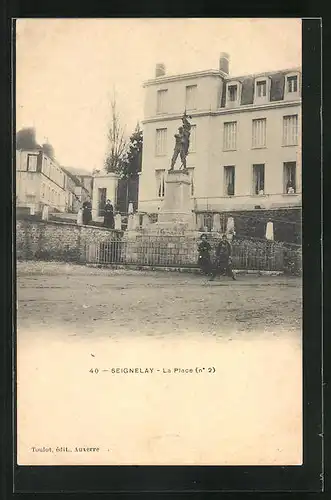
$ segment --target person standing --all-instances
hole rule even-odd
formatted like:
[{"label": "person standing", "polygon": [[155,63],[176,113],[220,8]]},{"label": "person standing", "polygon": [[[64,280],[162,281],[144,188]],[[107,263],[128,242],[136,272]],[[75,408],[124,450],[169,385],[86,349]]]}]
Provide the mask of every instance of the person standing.
[{"label": "person standing", "polygon": [[83,223],[83,211],[82,207],[80,207],[77,214],[77,225],[81,226]]},{"label": "person standing", "polygon": [[198,245],[198,265],[203,273],[203,274],[208,275],[211,273],[211,258],[210,254],[211,250],[211,246],[207,240],[207,238],[206,234],[202,234],[200,238],[201,240]]},{"label": "person standing", "polygon": [[114,211],[113,206],[110,200],[107,200],[104,210],[104,226],[109,228],[114,229]]},{"label": "person standing", "polygon": [[221,239],[217,246],[216,251],[216,265],[213,271],[212,276],[212,280],[218,275],[225,275],[231,277],[234,281],[236,278],[234,272],[232,268],[232,250],[231,245],[227,238],[226,234],[223,234]]},{"label": "person standing", "polygon": [[92,205],[89,199],[87,201],[83,202],[82,208],[83,210],[83,225],[88,225],[92,219]]}]

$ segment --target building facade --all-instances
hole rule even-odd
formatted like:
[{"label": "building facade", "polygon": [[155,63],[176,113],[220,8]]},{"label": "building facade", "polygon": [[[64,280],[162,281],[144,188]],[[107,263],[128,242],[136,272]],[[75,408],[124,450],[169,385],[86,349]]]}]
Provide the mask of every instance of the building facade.
[{"label": "building facade", "polygon": [[92,216],[93,220],[101,222],[104,216],[104,207],[108,198],[113,205],[114,209],[115,209],[117,201],[117,192],[118,180],[119,176],[114,173],[99,172],[95,172],[93,176],[92,208]]},{"label": "building facade", "polygon": [[66,175],[66,184],[68,193],[69,203],[68,211],[70,212],[77,213],[79,209],[85,201],[91,201],[92,197],[93,179],[92,175],[84,174],[85,175],[80,174],[78,170],[70,167],[63,167],[62,165],[62,169]]},{"label": "building facade", "polygon": [[16,150],[16,206],[28,208],[35,213],[41,212],[44,205],[47,205],[51,211],[65,212],[68,208],[68,202],[69,192],[66,186],[66,175],[58,164],[41,150]]},{"label": "building facade", "polygon": [[[192,209],[199,211],[221,211],[292,208],[301,207],[301,68],[294,68],[281,71],[235,77],[229,76],[229,56],[222,52],[219,62],[219,69],[172,76],[166,76],[164,65],[157,65],[155,78],[144,83],[145,97],[143,129],[144,141],[142,167],[139,186],[139,211],[156,213],[162,205],[166,187],[165,181],[175,144],[174,134],[178,131],[184,110],[191,117],[190,121],[192,125],[187,165],[191,178],[191,193]],[[174,168],[180,168],[179,160]]]}]

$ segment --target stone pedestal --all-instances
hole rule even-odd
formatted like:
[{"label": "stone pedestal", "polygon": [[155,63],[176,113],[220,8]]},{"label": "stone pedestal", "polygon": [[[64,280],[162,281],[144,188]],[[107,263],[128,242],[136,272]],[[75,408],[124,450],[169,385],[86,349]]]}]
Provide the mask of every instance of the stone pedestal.
[{"label": "stone pedestal", "polygon": [[139,221],[140,223],[139,219],[139,215],[138,213],[134,213],[133,216],[133,230],[135,230],[139,229],[139,224],[140,226]]},{"label": "stone pedestal", "polygon": [[127,230],[130,231],[134,230],[133,224],[134,220],[133,222],[133,216],[131,213],[128,217],[127,224]]},{"label": "stone pedestal", "polygon": [[270,221],[267,223],[266,230],[266,235],[265,235],[267,240],[273,241],[274,239],[274,232],[273,223],[274,222]]},{"label": "stone pedestal", "polygon": [[115,225],[115,229],[117,230],[121,230],[122,228],[122,219],[121,214],[116,214],[114,219]]},{"label": "stone pedestal", "polygon": [[219,213],[215,213],[214,215],[213,213],[213,222],[212,231],[216,232],[220,232],[221,228],[221,224],[220,215]]},{"label": "stone pedestal", "polygon": [[167,172],[165,194],[163,205],[159,212],[158,218],[158,222],[152,225],[151,229],[168,230],[172,232],[181,232],[184,230],[194,229],[195,225],[195,216],[191,209],[190,187],[191,183],[189,173],[183,170],[171,170]]}]

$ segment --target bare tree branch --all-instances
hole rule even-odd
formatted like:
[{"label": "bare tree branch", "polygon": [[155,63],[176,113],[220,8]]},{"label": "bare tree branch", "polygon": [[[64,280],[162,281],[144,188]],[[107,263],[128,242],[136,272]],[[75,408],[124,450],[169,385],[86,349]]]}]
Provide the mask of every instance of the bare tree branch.
[{"label": "bare tree branch", "polygon": [[121,173],[122,161],[127,148],[128,144],[125,133],[125,129],[121,125],[119,115],[117,111],[116,95],[115,92],[111,100],[111,115],[110,124],[107,135],[108,141],[108,148],[107,155],[105,161],[105,168],[107,172]]}]

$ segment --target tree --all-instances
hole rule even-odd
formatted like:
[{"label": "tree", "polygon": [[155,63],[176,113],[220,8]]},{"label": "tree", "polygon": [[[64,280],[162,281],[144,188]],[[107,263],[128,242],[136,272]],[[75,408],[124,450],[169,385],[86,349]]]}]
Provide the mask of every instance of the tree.
[{"label": "tree", "polygon": [[108,149],[105,161],[105,168],[107,172],[117,173],[121,174],[122,168],[122,161],[124,157],[125,152],[127,148],[127,142],[125,136],[125,129],[121,125],[119,115],[117,111],[116,99],[115,94],[111,101],[111,118],[107,136],[108,138]]},{"label": "tree", "polygon": [[46,155],[50,158],[54,160],[55,159],[55,155],[53,146],[49,143],[45,143],[43,144],[42,145],[42,149],[45,154]]},{"label": "tree", "polygon": [[42,144],[42,146],[39,145],[36,140],[36,131],[34,127],[26,127],[18,131],[16,135],[16,149],[33,150],[37,149],[41,149],[47,156],[54,160],[55,158],[54,148],[50,143],[46,142]]},{"label": "tree", "polygon": [[129,147],[122,161],[121,176],[124,178],[137,178],[140,171],[141,173],[142,161],[143,135],[143,133],[138,122],[134,131],[130,138]]},{"label": "tree", "polygon": [[36,131],[34,127],[26,127],[19,130],[16,134],[16,149],[25,149],[29,150],[34,149],[39,149],[40,147],[36,141]]}]

